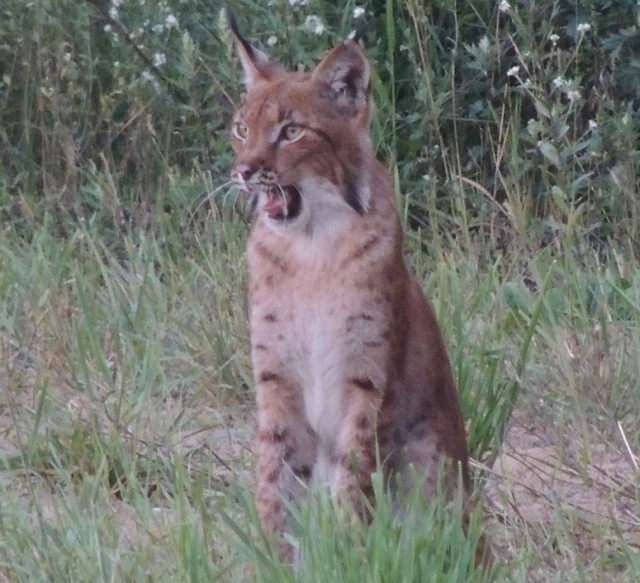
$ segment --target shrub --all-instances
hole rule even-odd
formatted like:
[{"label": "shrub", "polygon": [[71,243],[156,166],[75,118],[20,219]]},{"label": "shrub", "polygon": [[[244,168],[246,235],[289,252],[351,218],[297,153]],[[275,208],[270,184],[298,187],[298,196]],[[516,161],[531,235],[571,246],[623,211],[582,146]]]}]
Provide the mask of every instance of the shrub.
[{"label": "shrub", "polygon": [[[637,183],[640,76],[640,9],[634,0],[569,2],[565,0],[513,1],[478,0],[454,5],[444,0],[374,0],[344,3],[340,8],[325,0],[276,0],[266,3],[245,0],[231,4],[248,38],[290,66],[311,66],[321,52],[357,28],[375,65],[374,90],[379,112],[373,128],[380,153],[396,171],[412,225],[464,237],[489,227],[501,235],[497,243],[542,232],[599,244],[611,239],[640,241]],[[2,214],[14,223],[32,221],[42,207],[55,214],[63,232],[77,218],[99,218],[117,228],[151,221],[155,211],[166,211],[167,180],[211,171],[215,183],[225,182],[231,158],[227,138],[228,119],[240,97],[239,74],[220,3],[197,0],[164,0],[153,3],[139,0],[35,1],[6,0],[0,10],[0,116],[3,180]]]}]

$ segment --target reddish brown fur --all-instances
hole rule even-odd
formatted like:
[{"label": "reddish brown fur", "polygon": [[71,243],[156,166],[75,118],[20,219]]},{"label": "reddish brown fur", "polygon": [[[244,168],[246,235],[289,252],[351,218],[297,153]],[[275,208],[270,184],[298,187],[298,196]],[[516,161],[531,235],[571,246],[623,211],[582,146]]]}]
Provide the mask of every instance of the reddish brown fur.
[{"label": "reddish brown fur", "polygon": [[[237,44],[248,87],[247,99],[235,116],[233,144],[237,157],[233,180],[257,199],[257,215],[248,246],[252,351],[258,411],[257,509],[266,528],[282,533],[287,525],[281,501],[299,489],[300,480],[336,492],[360,508],[362,494],[371,495],[371,474],[376,468],[376,446],[386,474],[397,473],[410,485],[410,466],[426,476],[426,494],[432,496],[444,471],[452,489],[457,486],[459,465],[466,490],[470,486],[465,431],[448,357],[433,311],[403,260],[401,230],[392,182],[382,165],[375,160],[368,133],[371,111],[368,62],[356,41],[346,41],[331,52],[311,74],[288,73],[240,40]],[[279,221],[263,211],[274,189],[290,186],[298,190],[302,207],[299,215]]]}]

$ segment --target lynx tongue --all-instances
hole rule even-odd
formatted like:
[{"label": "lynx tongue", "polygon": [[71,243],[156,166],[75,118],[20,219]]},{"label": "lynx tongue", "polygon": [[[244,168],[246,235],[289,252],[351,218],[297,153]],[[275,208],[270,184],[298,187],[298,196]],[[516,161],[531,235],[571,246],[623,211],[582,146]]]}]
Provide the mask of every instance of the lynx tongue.
[{"label": "lynx tongue", "polygon": [[281,219],[294,218],[298,213],[300,209],[300,195],[298,190],[293,186],[277,186],[270,189],[267,193],[267,198],[263,208],[270,218],[277,219]]}]

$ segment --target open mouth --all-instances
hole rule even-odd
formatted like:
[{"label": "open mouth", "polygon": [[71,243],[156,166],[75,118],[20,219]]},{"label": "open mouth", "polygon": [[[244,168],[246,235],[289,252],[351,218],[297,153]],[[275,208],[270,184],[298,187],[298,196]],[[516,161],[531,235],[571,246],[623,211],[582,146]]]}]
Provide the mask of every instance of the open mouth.
[{"label": "open mouth", "polygon": [[302,203],[301,195],[298,189],[292,185],[273,185],[266,193],[266,201],[262,208],[272,220],[291,220],[295,218],[300,214]]}]

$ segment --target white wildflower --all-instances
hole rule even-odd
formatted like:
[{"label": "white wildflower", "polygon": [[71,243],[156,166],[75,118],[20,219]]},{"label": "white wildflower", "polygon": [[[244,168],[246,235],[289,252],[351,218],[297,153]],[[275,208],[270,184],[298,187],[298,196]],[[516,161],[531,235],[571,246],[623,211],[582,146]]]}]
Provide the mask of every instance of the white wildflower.
[{"label": "white wildflower", "polygon": [[118,8],[123,4],[124,0],[112,0],[112,5],[116,8]]},{"label": "white wildflower", "polygon": [[289,5],[294,8],[306,6],[308,4],[308,0],[289,0]]},{"label": "white wildflower", "polygon": [[511,7],[510,3],[506,0],[501,0],[499,4],[499,11],[502,13],[507,13],[511,11]]},{"label": "white wildflower", "polygon": [[355,6],[353,10],[353,18],[356,19],[361,18],[365,13],[365,8],[361,6]]},{"label": "white wildflower", "polygon": [[487,36],[485,34],[480,40],[478,44],[478,48],[484,53],[488,53],[488,52],[490,48],[490,42]]},{"label": "white wildflower", "polygon": [[119,18],[119,13],[118,9],[115,5],[110,7],[108,13],[111,19],[116,20]]},{"label": "white wildflower", "polygon": [[112,31],[112,26],[110,24],[106,24],[103,28],[104,32],[109,33],[113,32]]},{"label": "white wildflower", "polygon": [[567,81],[561,76],[559,76],[555,78],[554,77],[553,84],[556,88],[560,88],[566,85],[567,85]]},{"label": "white wildflower", "polygon": [[178,21],[176,17],[172,14],[170,14],[166,17],[165,24],[168,30],[169,29],[179,26],[178,25]]},{"label": "white wildflower", "polygon": [[162,24],[156,24],[152,26],[152,31],[157,34],[161,34],[164,30],[164,25]]},{"label": "white wildflower", "polygon": [[518,65],[511,67],[507,72],[507,76],[510,77],[517,76],[521,67],[517,66]]},{"label": "white wildflower", "polygon": [[278,40],[277,36],[273,35],[272,35],[267,39],[266,44],[271,47],[277,44]]},{"label": "white wildflower", "polygon": [[577,32],[580,33],[584,33],[588,32],[591,28],[591,25],[588,23],[581,23],[577,25]]},{"label": "white wildflower", "polygon": [[596,130],[598,127],[598,125],[596,121],[594,120],[589,120],[588,124],[591,131]]},{"label": "white wildflower", "polygon": [[155,75],[149,71],[148,70],[144,70],[142,73],[142,76],[145,81],[155,81]]},{"label": "white wildflower", "polygon": [[553,33],[549,35],[549,39],[553,44],[555,46],[560,38],[558,34]]},{"label": "white wildflower", "polygon": [[581,95],[580,91],[576,89],[577,90],[571,90],[567,91],[567,98],[572,102],[576,101],[576,100],[580,99]]},{"label": "white wildflower", "polygon": [[158,52],[153,54],[153,63],[154,67],[159,68],[166,64],[167,60],[166,55],[163,53],[158,53]]},{"label": "white wildflower", "polygon": [[319,36],[323,34],[324,30],[324,25],[322,21],[319,16],[313,15],[308,15],[306,19],[304,27],[307,31],[315,34]]},{"label": "white wildflower", "polygon": [[622,116],[621,121],[623,126],[625,126],[629,125],[630,121],[631,121],[629,113],[626,113]]}]

